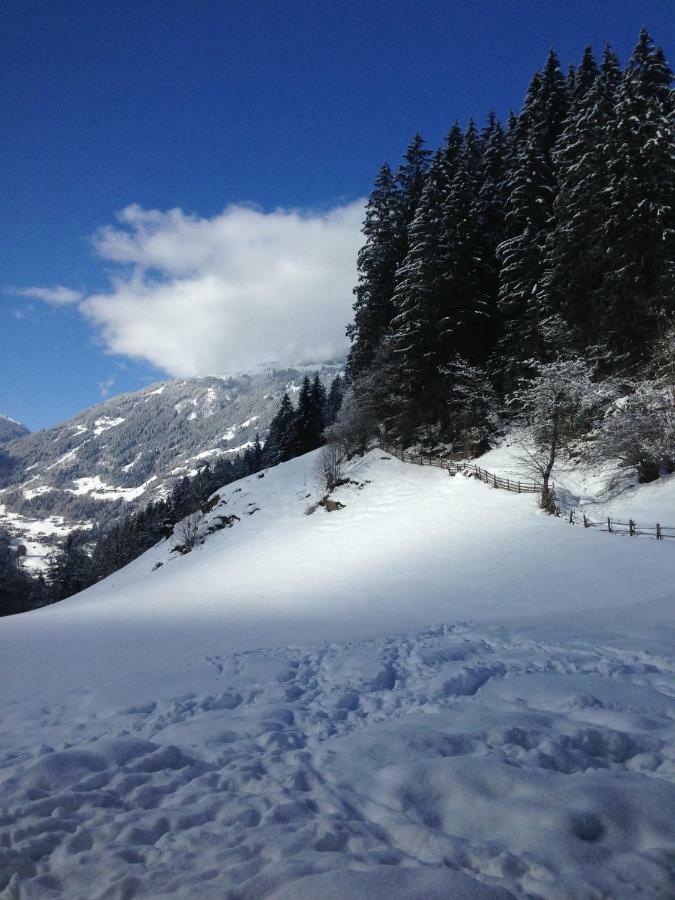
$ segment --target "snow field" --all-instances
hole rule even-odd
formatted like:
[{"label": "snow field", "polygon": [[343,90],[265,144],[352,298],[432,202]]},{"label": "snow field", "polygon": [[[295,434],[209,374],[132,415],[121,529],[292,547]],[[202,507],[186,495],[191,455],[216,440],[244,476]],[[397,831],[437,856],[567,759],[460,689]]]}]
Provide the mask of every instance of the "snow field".
[{"label": "snow field", "polygon": [[225,488],[200,527],[205,535],[224,515],[237,517],[185,557],[176,555],[167,541],[101,584],[53,608],[0,621],[0,888],[11,898],[173,897],[228,898],[508,898],[672,897],[675,880],[675,666],[673,651],[675,546],[588,532],[539,515],[531,499],[493,490],[474,480],[411,466],[376,451],[349,466],[350,483],[335,492],[346,508],[306,514],[320,496],[311,455]]},{"label": "snow field", "polygon": [[[624,521],[631,517],[640,524],[653,528],[657,522],[667,526],[675,526],[675,476],[666,476],[647,484],[638,484],[636,477],[627,474],[619,477],[617,485],[611,489],[607,486],[617,471],[607,465],[592,469],[574,461],[563,455],[554,468],[553,476],[564,510],[574,507],[581,513],[586,512],[593,520],[602,520],[608,516]],[[482,466],[505,477],[527,477],[531,480],[539,480],[523,462],[523,450],[514,442],[508,442],[481,457],[479,461]]]}]

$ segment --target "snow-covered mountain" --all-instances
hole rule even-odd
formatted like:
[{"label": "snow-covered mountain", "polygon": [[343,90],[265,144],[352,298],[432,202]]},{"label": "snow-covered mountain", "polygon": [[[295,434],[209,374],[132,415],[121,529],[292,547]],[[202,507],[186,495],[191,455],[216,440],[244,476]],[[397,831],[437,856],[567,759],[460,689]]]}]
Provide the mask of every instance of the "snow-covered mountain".
[{"label": "snow-covered mountain", "polygon": [[21,423],[7,416],[0,414],[0,446],[1,446],[13,440],[29,434],[29,429]]},{"label": "snow-covered mountain", "polygon": [[[201,542],[187,556],[176,552],[177,534],[83,594],[36,612],[0,619],[0,719],[0,891],[25,898],[102,896],[375,900],[548,898],[671,898],[675,874],[675,542],[604,534],[540,514],[532,497],[495,490],[472,478],[405,464],[378,450],[350,463],[333,512],[320,505],[316,452],[221,489],[200,525]],[[663,479],[662,496],[674,494],[675,478]]]},{"label": "snow-covered mountain", "polygon": [[[150,499],[166,495],[178,478],[195,473],[205,462],[236,455],[252,444],[257,433],[264,437],[284,391],[296,393],[308,368],[275,370],[225,379],[211,377],[170,381],[154,385],[137,392],[117,396],[87,410],[62,424],[8,441],[0,458],[0,523],[29,543],[30,559],[37,559],[53,545],[54,538],[73,527],[88,527],[109,521],[137,505],[146,504]],[[317,367],[328,382],[342,367],[325,364]]]}]

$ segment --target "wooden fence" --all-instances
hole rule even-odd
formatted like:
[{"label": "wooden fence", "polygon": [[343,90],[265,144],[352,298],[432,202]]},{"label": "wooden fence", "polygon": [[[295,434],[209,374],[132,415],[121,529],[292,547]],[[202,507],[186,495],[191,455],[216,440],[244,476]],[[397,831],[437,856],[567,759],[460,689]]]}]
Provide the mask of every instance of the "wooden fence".
[{"label": "wooden fence", "polygon": [[579,513],[575,508],[565,512],[558,509],[557,514],[572,524],[587,528],[592,528],[614,534],[622,534],[630,536],[644,535],[654,537],[658,540],[662,540],[675,537],[675,527],[662,525],[658,522],[653,526],[647,526],[639,524],[630,518],[627,522],[615,520],[610,517],[600,520],[593,520],[585,514]]},{"label": "wooden fence", "polygon": [[[474,464],[462,461],[458,454],[441,457],[429,457],[402,451],[393,445],[380,441],[381,449],[402,461],[423,466],[431,466],[446,469],[452,476],[462,472],[472,477],[476,477],[492,487],[516,493],[525,493],[534,494],[541,493],[543,486],[539,483],[515,480],[496,475]],[[571,524],[587,528],[592,528],[614,534],[623,534],[632,537],[642,535],[654,537],[658,540],[675,538],[675,526],[665,526],[657,523],[653,526],[640,525],[630,518],[627,522],[610,519],[594,520],[575,509],[565,511],[556,506],[556,515],[567,520]],[[553,481],[550,486],[554,488]]]},{"label": "wooden fence", "polygon": [[543,485],[536,483],[504,478],[488,471],[474,464],[463,461],[459,455],[452,455],[441,457],[429,457],[405,452],[390,444],[380,441],[380,448],[405,462],[425,466],[433,466],[446,469],[453,475],[462,472],[479,479],[492,487],[506,490],[516,493],[541,493]]}]

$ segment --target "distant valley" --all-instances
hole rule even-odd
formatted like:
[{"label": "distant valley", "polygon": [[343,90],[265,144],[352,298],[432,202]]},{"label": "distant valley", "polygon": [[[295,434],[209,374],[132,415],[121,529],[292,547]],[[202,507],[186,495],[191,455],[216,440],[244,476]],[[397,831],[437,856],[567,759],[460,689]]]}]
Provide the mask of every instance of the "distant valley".
[{"label": "distant valley", "polygon": [[165,497],[179,479],[196,474],[206,463],[237,454],[252,446],[257,433],[263,441],[285,390],[293,397],[307,372],[319,370],[327,385],[342,368],[340,363],[277,370],[228,378],[211,377],[166,381],[133,393],[122,394],[90,408],[66,422],[34,433],[9,418],[0,417],[0,526],[28,548],[27,564],[38,568],[59,539],[73,529],[105,525],[156,498]]}]

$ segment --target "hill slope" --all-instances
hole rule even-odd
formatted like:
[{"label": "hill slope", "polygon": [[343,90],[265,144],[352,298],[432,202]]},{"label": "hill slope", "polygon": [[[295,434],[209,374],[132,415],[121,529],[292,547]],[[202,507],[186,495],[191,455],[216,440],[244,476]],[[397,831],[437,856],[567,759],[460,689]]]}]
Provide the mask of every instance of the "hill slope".
[{"label": "hill slope", "polygon": [[7,416],[0,415],[0,446],[5,444],[13,440],[29,434],[29,429],[21,423]]},{"label": "hill slope", "polygon": [[[203,463],[234,454],[252,445],[257,432],[264,437],[284,390],[297,391],[305,371],[289,369],[225,379],[201,378],[164,382],[140,391],[114,397],[57,426],[12,440],[4,448],[7,458],[0,458],[0,523],[30,543],[29,549],[38,559],[52,548],[54,536],[76,527],[104,524],[153,498],[166,495],[179,478],[196,472]],[[324,365],[321,369],[325,379],[333,377],[339,366]]]},{"label": "hill slope", "polygon": [[539,515],[530,497],[495,491],[471,479],[407,465],[377,450],[350,465],[349,482],[333,494],[345,507],[329,513],[319,506],[312,454],[224,488],[201,531],[223,525],[186,557],[173,552],[171,538],[92,589],[49,609],[0,620],[0,652],[7,665],[1,693],[0,801],[6,813],[0,825],[0,880],[29,897],[48,896],[67,884],[69,897],[89,897],[91,884],[129,896],[272,897],[504,897],[670,896],[673,882],[675,778],[674,545],[594,533]]}]

